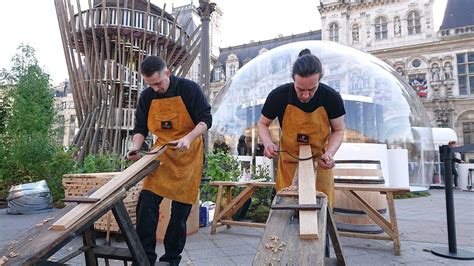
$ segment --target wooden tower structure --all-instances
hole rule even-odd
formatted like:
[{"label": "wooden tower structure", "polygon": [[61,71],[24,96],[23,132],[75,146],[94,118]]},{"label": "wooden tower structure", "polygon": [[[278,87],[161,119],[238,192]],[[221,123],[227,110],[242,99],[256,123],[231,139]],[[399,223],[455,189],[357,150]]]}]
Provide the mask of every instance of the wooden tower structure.
[{"label": "wooden tower structure", "polygon": [[[160,8],[145,0],[76,0],[75,4],[68,0],[54,0],[75,106],[76,114],[80,127],[73,143],[79,149],[78,158],[81,162],[87,154],[106,153],[122,154],[126,151],[130,133],[134,125],[134,113],[138,97],[146,85],[141,77],[139,67],[146,55],[157,55],[164,59],[173,74],[179,76],[185,76],[199,52],[200,36],[198,27],[192,32],[185,31],[190,20],[184,25],[177,25],[178,14],[174,17],[165,12],[165,7]],[[80,7],[83,2],[88,4],[87,8]]]}]

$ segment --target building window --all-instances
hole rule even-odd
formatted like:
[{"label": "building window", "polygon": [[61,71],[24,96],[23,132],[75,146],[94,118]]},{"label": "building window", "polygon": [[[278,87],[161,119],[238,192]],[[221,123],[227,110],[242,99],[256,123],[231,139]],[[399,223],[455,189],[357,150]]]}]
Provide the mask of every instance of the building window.
[{"label": "building window", "polygon": [[236,71],[236,66],[234,65],[230,65],[229,68],[229,72],[231,78],[235,73]]},{"label": "building window", "polygon": [[359,25],[356,24],[352,26],[352,43],[359,43]]},{"label": "building window", "polygon": [[[467,53],[461,53],[456,55],[457,61],[458,80],[459,86],[459,95],[474,95],[474,52],[469,52]],[[447,79],[452,76],[447,75],[448,71],[444,69],[445,74],[445,78]]]},{"label": "building window", "polygon": [[214,80],[216,81],[220,81],[221,79],[221,69],[220,67],[216,67],[214,71]]},{"label": "building window", "polygon": [[463,125],[463,135],[464,145],[469,144],[474,144],[474,122],[464,122]]},{"label": "building window", "polygon": [[379,17],[375,19],[375,34],[376,40],[378,40],[387,39],[388,37],[387,23],[387,19],[384,17]]},{"label": "building window", "polygon": [[337,23],[331,23],[329,27],[329,40],[331,41],[338,42],[339,31],[339,27]]},{"label": "building window", "polygon": [[417,34],[421,33],[421,22],[420,15],[418,11],[411,11],[408,15],[407,19],[408,25],[408,34],[410,35]]}]

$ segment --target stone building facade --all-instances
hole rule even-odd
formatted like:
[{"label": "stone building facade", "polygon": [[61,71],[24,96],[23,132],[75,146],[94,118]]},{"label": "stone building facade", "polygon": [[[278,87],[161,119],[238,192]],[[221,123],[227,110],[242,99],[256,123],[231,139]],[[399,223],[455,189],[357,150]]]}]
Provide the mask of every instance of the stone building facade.
[{"label": "stone building facade", "polygon": [[[474,18],[472,14],[474,10],[474,2],[467,0],[448,0],[443,20],[440,29],[435,29],[433,25],[433,10],[434,0],[322,0],[319,9],[322,21],[322,40],[335,41],[370,53],[385,61],[407,80],[421,99],[427,111],[432,127],[448,127],[454,129],[458,136],[459,144],[474,144],[474,73]],[[468,154],[468,159],[474,156]]]}]

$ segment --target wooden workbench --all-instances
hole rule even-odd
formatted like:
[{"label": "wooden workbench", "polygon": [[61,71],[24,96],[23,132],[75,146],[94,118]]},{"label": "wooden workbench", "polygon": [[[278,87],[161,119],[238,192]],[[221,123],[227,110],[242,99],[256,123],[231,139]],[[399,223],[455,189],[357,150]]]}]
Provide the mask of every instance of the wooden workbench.
[{"label": "wooden workbench", "polygon": [[[210,185],[218,187],[214,216],[211,226],[211,234],[214,235],[218,226],[227,225],[228,229],[232,225],[256,227],[264,228],[266,224],[264,223],[259,223],[235,221],[231,220],[231,218],[244,204],[255,192],[258,188],[267,187],[275,187],[275,182],[259,182],[249,181],[243,182],[221,181],[215,181],[210,183]],[[232,187],[244,187],[244,190],[239,193],[235,198],[232,198]],[[226,201],[227,205],[221,211],[221,203],[224,191],[226,192]]]},{"label": "wooden workbench", "polygon": [[[358,184],[336,183],[334,189],[342,192],[366,213],[376,224],[382,228],[385,233],[383,234],[370,234],[346,232],[339,232],[340,236],[352,237],[368,239],[385,240],[391,240],[394,244],[394,251],[395,255],[400,255],[400,238],[398,228],[396,213],[393,195],[396,194],[401,194],[410,192],[410,188],[392,187],[385,187],[384,185],[364,184]],[[386,194],[387,203],[389,211],[389,221],[384,217],[357,193],[358,192],[365,191],[378,192],[382,194]]]},{"label": "wooden workbench", "polygon": [[[395,187],[385,187],[384,185],[335,183],[335,190],[339,190],[342,192],[358,206],[379,226],[383,229],[384,234],[372,234],[345,232],[339,232],[340,236],[380,240],[389,240],[394,242],[394,253],[400,256],[400,239],[394,202],[393,195],[406,193],[410,192],[409,188]],[[217,195],[214,217],[211,227],[211,234],[214,235],[218,226],[223,225],[235,225],[257,227],[265,228],[266,223],[259,223],[232,221],[231,218],[253,194],[259,187],[267,187],[274,186],[275,182],[242,182],[220,181],[210,182],[211,185],[219,187]],[[386,195],[387,202],[389,213],[389,221],[384,217],[357,193],[359,191],[367,191],[378,192]],[[238,186],[246,187],[238,196],[232,199],[231,188]],[[223,199],[223,192],[226,191],[227,199],[227,204],[225,208],[221,210],[220,206]]]}]

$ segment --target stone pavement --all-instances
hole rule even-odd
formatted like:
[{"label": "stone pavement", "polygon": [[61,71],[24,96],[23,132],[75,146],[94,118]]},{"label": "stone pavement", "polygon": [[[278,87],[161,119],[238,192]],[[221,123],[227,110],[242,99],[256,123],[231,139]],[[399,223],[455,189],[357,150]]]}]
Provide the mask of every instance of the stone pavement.
[{"label": "stone pavement", "polygon": [[[404,199],[395,201],[401,238],[401,256],[394,256],[393,251],[393,243],[388,241],[360,239],[341,237],[344,253],[349,265],[440,265],[444,264],[455,265],[474,265],[474,261],[462,261],[442,258],[434,255],[429,252],[431,248],[439,246],[447,246],[447,234],[445,204],[444,190],[430,190],[431,196],[411,199]],[[263,229],[233,226],[230,230],[222,226],[215,236],[210,235],[210,227],[201,228],[198,232],[188,237],[181,265],[251,265],[256,249],[263,233]],[[456,220],[457,240],[458,248],[474,251],[474,192],[455,191]],[[54,216],[54,212],[30,215],[6,215],[4,208],[0,213],[0,246],[6,244],[31,226],[47,217]],[[58,259],[81,246],[81,239],[77,238],[53,256]],[[84,265],[84,259],[80,256],[70,261],[70,265]],[[163,245],[158,243],[157,252],[159,256],[163,253]],[[113,246],[125,246],[124,242],[113,241]],[[109,264],[113,265],[124,265],[120,262],[116,261]],[[103,243],[104,239],[97,239],[99,244]],[[106,264],[101,260],[101,265]]]}]

